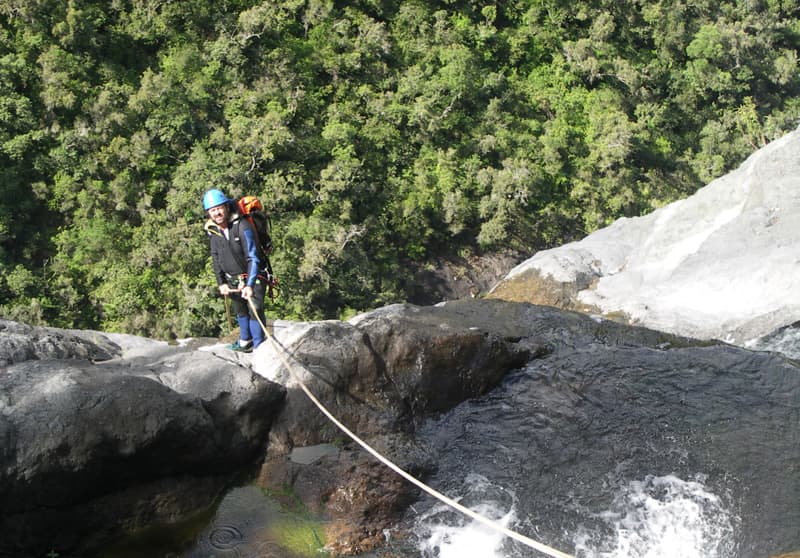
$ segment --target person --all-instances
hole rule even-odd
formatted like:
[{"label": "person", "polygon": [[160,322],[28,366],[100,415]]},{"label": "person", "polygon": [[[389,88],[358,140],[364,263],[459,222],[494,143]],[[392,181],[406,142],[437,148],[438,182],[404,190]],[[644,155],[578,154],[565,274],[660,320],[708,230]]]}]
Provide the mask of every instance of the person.
[{"label": "person", "polygon": [[[220,294],[231,297],[231,305],[236,314],[240,332],[238,341],[228,347],[236,351],[250,352],[261,344],[265,337],[261,324],[265,323],[263,307],[266,283],[262,260],[258,247],[257,234],[248,220],[240,217],[234,201],[230,199],[219,189],[210,189],[203,196],[203,207],[208,217],[204,227],[209,239],[209,244],[214,273]],[[255,307],[256,314],[253,313],[250,303]]]}]

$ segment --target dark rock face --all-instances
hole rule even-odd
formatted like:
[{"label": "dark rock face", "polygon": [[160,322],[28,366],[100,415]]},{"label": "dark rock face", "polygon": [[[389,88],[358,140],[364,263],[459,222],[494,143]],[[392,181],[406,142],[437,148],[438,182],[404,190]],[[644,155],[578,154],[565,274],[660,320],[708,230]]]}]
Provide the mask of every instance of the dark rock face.
[{"label": "dark rock face", "polygon": [[156,520],[169,521],[208,505],[231,475],[257,460],[263,452],[271,420],[282,404],[284,389],[241,367],[203,353],[155,344],[148,357],[145,349],[134,359],[118,358],[125,350],[100,333],[97,344],[71,332],[15,325],[5,322],[4,336],[0,337],[1,359],[13,363],[0,373],[0,526],[5,536],[0,540],[0,555],[18,556],[68,550],[93,538],[99,540],[116,530],[149,523]]},{"label": "dark rock face", "polygon": [[516,265],[526,259],[529,255],[506,250],[489,254],[465,256],[451,255],[437,259],[431,267],[416,269],[413,273],[413,280],[407,301],[420,306],[437,304],[443,301],[472,298],[488,291]]},{"label": "dark rock face", "polygon": [[[436,307],[392,306],[335,326],[371,348],[362,352],[342,349],[343,355],[367,354],[376,378],[380,378],[389,405],[380,407],[379,392],[356,381],[360,393],[373,393],[367,403],[348,396],[346,384],[316,383],[312,389],[322,401],[349,418],[368,415],[385,419],[363,421],[353,430],[418,478],[432,479],[435,486],[453,485],[467,471],[492,477],[501,476],[523,501],[535,506],[522,512],[557,547],[569,550],[573,542],[568,528],[586,520],[575,515],[580,508],[601,515],[613,498],[609,487],[653,475],[705,475],[712,490],[737,495],[731,503],[744,531],[736,543],[742,557],[758,556],[757,550],[775,553],[796,548],[798,516],[797,469],[793,464],[800,460],[800,445],[792,428],[800,415],[800,372],[795,362],[771,353],[757,353],[715,341],[702,341],[541,306],[492,300],[463,300]],[[400,524],[397,513],[421,494],[345,441],[341,451],[310,464],[294,463],[283,453],[269,454],[259,481],[266,486],[290,485],[309,507],[335,518],[328,533],[330,548],[341,555],[368,552],[383,543],[382,530]],[[341,432],[318,430],[295,438],[293,425],[283,416],[278,419],[286,446],[343,440]],[[324,334],[310,344],[301,332],[284,330],[279,336],[299,363],[311,362],[315,343],[324,344]],[[362,378],[359,359],[339,358],[339,365],[328,361],[339,377]],[[286,383],[290,398],[303,396],[279,363],[266,369]],[[318,411],[307,407],[304,422],[315,422]],[[496,453],[497,432],[504,432],[502,456]],[[313,375],[301,372],[312,384],[319,379],[320,369]],[[401,550],[397,556],[415,556]]]},{"label": "dark rock face", "polygon": [[408,305],[394,305],[354,318],[350,323],[330,322],[288,325],[276,333],[279,350],[266,343],[253,361],[256,373],[289,387],[286,407],[272,427],[270,447],[273,451],[287,453],[294,447],[320,444],[342,435],[316,408],[300,390],[284,364],[285,354],[292,368],[315,395],[326,403],[332,413],[352,429],[366,437],[397,430],[406,431],[416,419],[448,409],[466,399],[482,393],[496,385],[508,371],[526,362],[532,349],[508,340],[491,332],[459,323],[461,318],[452,319],[449,309]]},{"label": "dark rock face", "polygon": [[418,419],[430,414],[444,411],[466,399],[484,393],[499,382],[509,370],[520,366],[531,357],[529,349],[516,344],[513,339],[506,339],[489,329],[471,325],[457,316],[452,316],[448,306],[425,308],[406,305],[387,307],[353,320],[355,327],[366,334],[372,347],[378,355],[397,394],[406,404],[414,417]]},{"label": "dark rock face", "polygon": [[[480,395],[495,387],[509,371],[524,364],[532,355],[545,350],[543,346],[494,333],[480,320],[470,321],[469,317],[483,310],[476,304],[462,316],[449,307],[419,307],[411,305],[393,305],[355,318],[349,323],[333,322],[299,325],[280,330],[277,334],[281,349],[292,356],[289,363],[311,390],[339,420],[405,470],[422,476],[434,469],[426,450],[411,438],[415,422],[451,408],[466,399]],[[270,452],[259,479],[265,487],[294,486],[308,507],[334,518],[329,531],[330,549],[343,554],[366,551],[385,540],[383,530],[391,526],[401,510],[416,497],[417,490],[358,449],[311,403],[284,366],[279,352],[270,347],[260,351],[254,367],[258,372],[288,387],[287,404],[271,430]],[[286,459],[292,447],[346,440],[345,450],[311,465],[293,464]]]},{"label": "dark rock face", "polygon": [[[299,377],[336,417],[379,452],[415,476],[449,486],[466,471],[489,475],[504,474],[522,500],[536,506],[523,512],[556,545],[568,549],[571,540],[560,540],[580,508],[603,512],[611,484],[648,475],[701,473],[741,496],[734,507],[748,533],[737,543],[747,558],[760,549],[773,554],[797,549],[799,446],[795,426],[800,415],[800,374],[796,362],[774,354],[753,352],[715,341],[700,341],[542,306],[496,300],[467,299],[432,307],[394,305],[342,322],[275,324],[275,342],[262,345],[249,360],[225,350],[192,351],[154,343],[131,346],[132,340],[117,336],[33,329],[12,341],[0,336],[7,366],[0,375],[0,511],[0,555],[25,556],[95,544],[117,529],[175,520],[208,504],[232,473],[263,459],[257,483],[278,490],[290,487],[309,509],[329,517],[328,547],[336,556],[381,551],[385,529],[401,527],[403,512],[421,493],[347,439],[308,399],[297,382]],[[336,449],[309,461],[292,459],[292,450],[325,442]],[[25,334],[39,347],[54,347],[50,353],[26,348]],[[496,450],[495,432],[504,432],[502,456]],[[48,354],[57,358],[33,360],[12,355]],[[561,508],[566,493],[575,507]]]}]

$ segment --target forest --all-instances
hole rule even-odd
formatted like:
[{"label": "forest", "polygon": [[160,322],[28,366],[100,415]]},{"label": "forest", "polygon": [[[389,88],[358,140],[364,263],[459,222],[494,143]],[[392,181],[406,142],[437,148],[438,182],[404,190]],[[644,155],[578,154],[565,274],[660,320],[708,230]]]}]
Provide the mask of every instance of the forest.
[{"label": "forest", "polygon": [[470,0],[3,0],[0,13],[0,316],[29,324],[123,332],[164,339],[218,335],[225,322],[224,300],[216,294],[203,224],[202,193],[214,186],[231,196],[259,195],[271,215],[275,248],[272,263],[281,285],[280,295],[267,306],[267,316],[303,320],[338,318],[408,298],[415,273],[440,257],[512,250],[525,254],[575,240],[620,218],[641,215],[689,194],[740,164],[752,152],[800,123],[800,0],[504,0],[487,3]]}]

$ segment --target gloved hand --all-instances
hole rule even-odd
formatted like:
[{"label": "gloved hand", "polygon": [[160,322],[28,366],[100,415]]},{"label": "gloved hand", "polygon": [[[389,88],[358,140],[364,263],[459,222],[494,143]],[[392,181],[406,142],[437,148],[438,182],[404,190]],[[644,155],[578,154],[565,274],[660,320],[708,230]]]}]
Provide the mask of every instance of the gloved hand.
[{"label": "gloved hand", "polygon": [[231,286],[226,283],[224,283],[219,286],[219,292],[224,296],[233,293],[240,292],[240,289],[234,289],[230,287]]}]

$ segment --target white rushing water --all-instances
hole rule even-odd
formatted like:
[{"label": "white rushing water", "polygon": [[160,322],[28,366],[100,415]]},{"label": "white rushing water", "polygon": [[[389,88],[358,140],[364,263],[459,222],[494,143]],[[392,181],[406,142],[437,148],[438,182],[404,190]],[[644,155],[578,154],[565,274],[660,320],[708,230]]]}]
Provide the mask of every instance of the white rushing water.
[{"label": "white rushing water", "polygon": [[576,547],[576,554],[582,558],[732,558],[736,556],[735,532],[736,517],[726,509],[718,496],[708,492],[700,480],[686,481],[674,476],[649,477],[643,481],[634,481],[620,491],[611,508],[598,516],[609,528],[611,536],[601,537],[585,532],[580,534]]},{"label": "white rushing water", "polygon": [[[462,515],[443,504],[436,506],[420,517],[417,522],[417,530],[420,535],[420,550],[424,558],[505,558],[502,549],[504,536],[497,531]],[[510,527],[515,518],[513,494],[493,484],[481,475],[469,475],[466,480],[467,494],[458,502],[505,527]]]},{"label": "white rushing water", "polygon": [[[724,507],[720,498],[707,490],[700,480],[685,481],[674,476],[663,476],[632,482],[620,489],[610,509],[592,514],[592,528],[581,528],[575,535],[574,548],[561,550],[582,558],[733,558],[736,554],[735,532],[738,518]],[[540,556],[534,551],[512,550],[500,534],[482,525],[456,516],[441,507],[437,507],[419,518],[418,527],[421,538],[420,549],[424,558],[518,558]],[[514,530],[515,504],[489,497],[471,508]],[[489,482],[483,479],[484,487],[479,492],[484,491]]]},{"label": "white rushing water", "polygon": [[[423,557],[452,558],[480,557],[485,558],[505,558],[502,552],[503,536],[495,530],[474,521],[462,525],[451,525],[443,522],[439,522],[428,525],[429,536],[420,544]],[[498,510],[490,505],[476,506],[475,511],[484,514],[492,515]],[[506,526],[513,517],[513,510],[497,520],[502,525]]]}]

